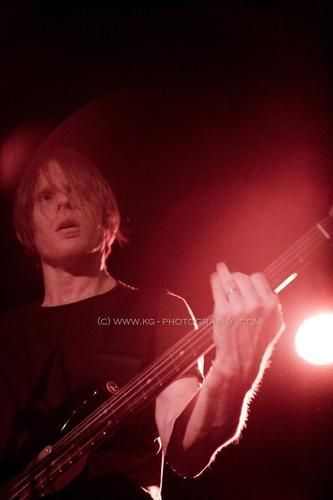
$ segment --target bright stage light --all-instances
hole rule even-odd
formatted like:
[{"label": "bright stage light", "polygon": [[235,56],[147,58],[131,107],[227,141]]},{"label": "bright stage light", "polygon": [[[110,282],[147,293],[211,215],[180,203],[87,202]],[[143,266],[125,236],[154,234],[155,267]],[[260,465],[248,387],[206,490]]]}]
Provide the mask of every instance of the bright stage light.
[{"label": "bright stage light", "polygon": [[295,339],[295,345],[297,353],[308,362],[318,365],[324,365],[333,363],[333,313],[323,313],[309,318],[304,321],[298,329]]}]

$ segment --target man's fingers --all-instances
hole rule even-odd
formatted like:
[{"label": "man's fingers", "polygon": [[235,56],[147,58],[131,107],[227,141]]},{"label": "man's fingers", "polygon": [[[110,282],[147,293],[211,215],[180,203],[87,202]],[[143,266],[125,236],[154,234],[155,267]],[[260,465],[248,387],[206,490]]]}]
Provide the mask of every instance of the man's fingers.
[{"label": "man's fingers", "polygon": [[219,276],[217,272],[215,272],[211,274],[210,279],[211,286],[212,290],[213,297],[216,307],[218,304],[219,312],[221,313],[223,308],[225,310],[228,304],[227,298],[223,287],[220,280]]},{"label": "man's fingers", "polygon": [[239,287],[237,283],[233,274],[229,270],[225,263],[217,263],[217,273],[226,298],[231,304],[235,301],[239,301],[242,297],[242,291]]}]

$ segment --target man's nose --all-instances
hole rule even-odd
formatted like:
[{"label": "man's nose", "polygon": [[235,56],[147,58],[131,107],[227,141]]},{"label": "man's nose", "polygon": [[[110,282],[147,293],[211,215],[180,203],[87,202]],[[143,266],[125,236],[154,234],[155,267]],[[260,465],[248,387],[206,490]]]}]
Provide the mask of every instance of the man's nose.
[{"label": "man's nose", "polygon": [[73,208],[73,202],[72,198],[69,193],[62,192],[58,192],[57,195],[57,209],[59,210],[65,208]]}]

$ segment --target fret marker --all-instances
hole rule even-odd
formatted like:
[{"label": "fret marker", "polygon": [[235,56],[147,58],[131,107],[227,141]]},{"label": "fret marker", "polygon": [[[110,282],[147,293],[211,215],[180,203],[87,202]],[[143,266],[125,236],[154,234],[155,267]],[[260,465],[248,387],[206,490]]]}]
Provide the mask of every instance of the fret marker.
[{"label": "fret marker", "polygon": [[298,273],[293,273],[287,278],[279,285],[274,289],[275,294],[276,293],[279,293],[295,279],[298,275]]},{"label": "fret marker", "polygon": [[107,381],[106,384],[106,388],[109,393],[113,395],[117,394],[119,392],[119,388],[115,382],[111,381]]},{"label": "fret marker", "polygon": [[38,455],[38,460],[42,460],[46,458],[52,451],[52,449],[53,449],[51,445],[47,445]]},{"label": "fret marker", "polygon": [[184,355],[184,351],[182,349],[179,353],[179,355],[180,357]]},{"label": "fret marker", "polygon": [[321,224],[317,223],[316,225],[321,233],[323,234],[326,239],[330,240],[331,238],[328,232],[323,228]]}]

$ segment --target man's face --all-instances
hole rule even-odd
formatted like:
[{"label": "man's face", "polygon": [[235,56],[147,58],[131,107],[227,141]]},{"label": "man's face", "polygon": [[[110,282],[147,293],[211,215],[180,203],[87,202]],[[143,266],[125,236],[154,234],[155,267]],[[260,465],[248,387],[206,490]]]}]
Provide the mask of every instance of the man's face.
[{"label": "man's face", "polygon": [[100,249],[104,233],[101,210],[97,212],[88,207],[84,207],[81,201],[72,189],[67,180],[59,163],[55,161],[49,161],[46,174],[40,173],[35,186],[32,217],[35,247],[42,261],[57,265],[69,259],[76,259],[94,253]]}]

